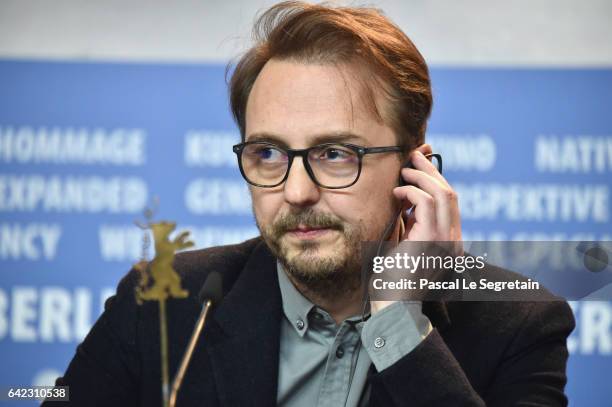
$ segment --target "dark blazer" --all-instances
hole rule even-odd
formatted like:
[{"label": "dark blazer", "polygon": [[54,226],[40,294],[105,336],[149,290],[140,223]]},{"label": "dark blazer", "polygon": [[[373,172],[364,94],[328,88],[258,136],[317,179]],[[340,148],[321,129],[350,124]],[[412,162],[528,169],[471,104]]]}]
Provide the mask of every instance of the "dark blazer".
[{"label": "dark blazer", "polygon": [[[567,404],[565,394],[567,350],[566,339],[574,327],[574,320],[568,304],[551,296],[549,302],[424,302],[423,310],[435,329],[412,351],[389,368],[377,373],[373,366],[369,378],[371,386],[370,406],[558,406]],[[186,300],[169,300],[168,305],[169,362],[171,376],[176,370],[201,308],[196,295],[209,272],[215,270],[223,275],[225,297],[214,313],[200,338],[178,398],[177,406],[274,406],[276,401],[282,304],[276,273],[275,259],[259,237],[239,244],[181,253],[176,256],[175,266],[191,296]],[[106,302],[104,312],[78,349],[64,375],[56,384],[70,386],[71,406],[160,406],[160,364],[158,307],[156,302],[148,302],[140,306],[135,303],[134,287],[139,276],[133,269],[120,283],[116,294]],[[55,405],[47,401],[44,406]]]}]

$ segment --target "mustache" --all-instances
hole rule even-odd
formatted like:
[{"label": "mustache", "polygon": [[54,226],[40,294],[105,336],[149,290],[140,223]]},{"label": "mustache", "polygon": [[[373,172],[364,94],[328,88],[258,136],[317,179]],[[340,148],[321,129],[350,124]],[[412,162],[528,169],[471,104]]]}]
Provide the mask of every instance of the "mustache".
[{"label": "mustache", "polygon": [[343,223],[339,218],[334,215],[327,213],[316,212],[311,209],[307,209],[299,212],[291,212],[281,215],[277,221],[276,220],[272,226],[272,233],[275,237],[279,237],[288,231],[296,229],[301,225],[313,228],[328,228],[343,231],[344,227]]}]

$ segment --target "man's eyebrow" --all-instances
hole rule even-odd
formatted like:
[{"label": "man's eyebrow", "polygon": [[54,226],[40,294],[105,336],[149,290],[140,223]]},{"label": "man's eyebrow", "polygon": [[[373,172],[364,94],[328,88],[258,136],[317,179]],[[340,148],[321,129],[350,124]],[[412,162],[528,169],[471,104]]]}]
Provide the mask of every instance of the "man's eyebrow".
[{"label": "man's eyebrow", "polygon": [[363,145],[367,144],[365,137],[359,135],[348,131],[325,134],[317,135],[312,138],[313,145],[332,142],[340,142],[338,143],[347,142],[357,142]]},{"label": "man's eyebrow", "polygon": [[[359,135],[348,131],[343,131],[341,132],[325,133],[308,137],[309,145],[316,145],[326,143],[358,142],[360,144],[366,146],[368,143],[365,137]],[[273,143],[284,147],[288,147],[287,143],[283,140],[282,136],[264,132],[259,133],[254,133],[248,136],[247,137],[246,141],[264,141]]]},{"label": "man's eyebrow", "polygon": [[280,146],[284,147],[288,147],[285,141],[280,136],[270,133],[262,132],[260,133],[254,133],[245,137],[245,142],[249,142],[260,141],[273,143]]}]

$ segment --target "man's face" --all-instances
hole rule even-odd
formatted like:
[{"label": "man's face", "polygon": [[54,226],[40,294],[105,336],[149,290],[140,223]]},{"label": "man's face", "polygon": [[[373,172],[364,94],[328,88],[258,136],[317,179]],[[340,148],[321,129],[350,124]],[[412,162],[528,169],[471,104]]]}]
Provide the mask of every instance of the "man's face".
[{"label": "man's face", "polygon": [[[361,241],[379,240],[396,207],[392,192],[399,176],[400,158],[398,153],[364,155],[361,174],[357,182],[348,188],[332,190],[319,187],[311,180],[300,157],[294,159],[286,182],[274,188],[250,187],[256,221],[264,240],[293,276],[305,282],[330,279],[342,280],[348,273],[359,276],[359,250]],[[360,85],[350,68],[339,68],[335,66],[272,60],[266,64],[256,80],[249,97],[246,112],[246,141],[265,140],[297,150],[326,142],[339,141],[368,147],[397,145],[396,138],[391,128],[379,122],[364,102]]]}]

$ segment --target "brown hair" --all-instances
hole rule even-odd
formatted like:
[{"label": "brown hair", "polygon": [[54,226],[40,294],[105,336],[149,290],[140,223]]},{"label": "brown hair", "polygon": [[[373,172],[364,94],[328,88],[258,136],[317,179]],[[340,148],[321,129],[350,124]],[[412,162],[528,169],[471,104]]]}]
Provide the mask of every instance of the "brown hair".
[{"label": "brown hair", "polygon": [[[362,72],[370,78],[362,78],[368,104],[379,120],[386,123],[394,130],[400,144],[407,151],[424,142],[426,125],[432,106],[432,95],[428,69],[423,57],[408,37],[378,9],[369,8],[335,7],[290,1],[277,4],[266,11],[256,20],[253,31],[255,45],[242,56],[236,65],[230,81],[230,100],[232,112],[244,141],[247,101],[254,82],[265,64],[272,59],[334,64],[361,63],[367,68]],[[377,85],[383,92],[388,109],[377,106],[373,84]]]}]

